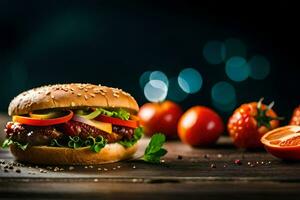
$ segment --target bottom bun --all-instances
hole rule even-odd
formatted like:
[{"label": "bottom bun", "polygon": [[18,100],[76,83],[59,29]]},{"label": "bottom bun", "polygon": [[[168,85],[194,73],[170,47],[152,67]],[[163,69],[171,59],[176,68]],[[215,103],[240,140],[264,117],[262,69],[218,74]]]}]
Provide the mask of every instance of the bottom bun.
[{"label": "bottom bun", "polygon": [[136,152],[137,148],[137,144],[129,148],[125,148],[121,145],[117,143],[111,143],[113,144],[108,144],[98,153],[93,152],[87,147],[75,149],[60,147],[38,146],[29,147],[24,151],[16,146],[11,144],[10,149],[12,153],[18,161],[31,163],[35,164],[56,165],[75,165],[98,164],[111,163],[123,160],[129,159]]}]

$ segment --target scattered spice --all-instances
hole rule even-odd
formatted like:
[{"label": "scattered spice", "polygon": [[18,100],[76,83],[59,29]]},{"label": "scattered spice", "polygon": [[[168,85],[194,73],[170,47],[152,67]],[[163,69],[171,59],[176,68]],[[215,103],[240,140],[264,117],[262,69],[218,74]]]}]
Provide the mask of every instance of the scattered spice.
[{"label": "scattered spice", "polygon": [[16,169],[15,173],[16,172],[17,173],[21,173],[21,170],[20,169]]},{"label": "scattered spice", "polygon": [[98,179],[96,178],[95,177],[94,182],[98,182]]},{"label": "scattered spice", "polygon": [[74,170],[75,169],[74,166],[70,166],[69,169],[70,170]]},{"label": "scattered spice", "polygon": [[213,163],[209,166],[212,168],[216,168],[216,164]]},{"label": "scattered spice", "polygon": [[222,158],[222,154],[217,154],[218,159],[219,158]]},{"label": "scattered spice", "polygon": [[206,154],[205,153],[204,158],[208,159],[210,157],[208,156],[210,155]]},{"label": "scattered spice", "polygon": [[134,164],[132,168],[135,169],[136,167]]},{"label": "scattered spice", "polygon": [[4,172],[10,172],[6,169],[4,169]]}]

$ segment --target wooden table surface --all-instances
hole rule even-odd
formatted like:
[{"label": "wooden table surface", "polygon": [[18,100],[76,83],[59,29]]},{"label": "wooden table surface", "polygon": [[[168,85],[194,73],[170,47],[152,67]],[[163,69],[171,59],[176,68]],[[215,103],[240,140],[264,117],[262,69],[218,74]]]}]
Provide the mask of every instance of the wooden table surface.
[{"label": "wooden table surface", "polygon": [[[176,141],[167,142],[165,146],[169,153],[163,159],[163,163],[158,165],[148,164],[141,161],[133,160],[118,163],[95,166],[44,166],[26,165],[18,166],[8,151],[0,150],[0,199],[90,199],[94,198],[101,199],[175,199],[187,198],[192,199],[216,199],[220,198],[267,199],[281,198],[286,199],[296,199],[300,194],[300,162],[285,162],[275,158],[263,151],[254,152],[238,150],[233,147],[228,137],[221,137],[216,146],[204,149],[195,149]],[[141,155],[149,139],[143,139],[140,143],[140,149],[136,156]],[[8,164],[14,164],[13,169],[5,168]],[[235,160],[240,160],[241,164],[236,164]],[[16,172],[19,168],[20,172]]]}]

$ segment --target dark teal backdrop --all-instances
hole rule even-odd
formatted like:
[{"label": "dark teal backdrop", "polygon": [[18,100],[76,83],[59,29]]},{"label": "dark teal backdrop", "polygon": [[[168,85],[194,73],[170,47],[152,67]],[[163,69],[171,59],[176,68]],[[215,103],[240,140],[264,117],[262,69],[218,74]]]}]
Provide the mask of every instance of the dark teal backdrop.
[{"label": "dark teal backdrop", "polygon": [[[0,66],[1,70],[0,87],[0,111],[6,111],[9,100],[21,91],[49,83],[82,82],[100,83],[106,85],[118,87],[128,91],[136,97],[140,104],[147,102],[139,85],[139,77],[145,70],[161,70],[171,77],[178,75],[181,69],[188,67],[197,68],[203,77],[203,86],[198,93],[189,96],[180,104],[185,108],[197,104],[211,105],[210,89],[214,83],[225,80],[233,84],[237,93],[237,104],[247,101],[257,100],[264,95],[268,103],[272,100],[276,100],[276,107],[280,114],[288,118],[293,108],[300,103],[300,96],[298,92],[299,60],[299,32],[296,28],[299,24],[297,6],[287,0],[280,4],[245,1],[239,3],[211,1],[204,3],[185,1],[69,1],[31,1],[1,0],[0,5]],[[250,80],[236,83],[228,79],[224,71],[224,65],[211,65],[203,58],[202,49],[208,40],[224,40],[228,38],[238,38],[246,44],[248,54],[262,54],[270,61],[271,71],[268,77],[262,81]],[[222,115],[227,116],[227,112]]]}]

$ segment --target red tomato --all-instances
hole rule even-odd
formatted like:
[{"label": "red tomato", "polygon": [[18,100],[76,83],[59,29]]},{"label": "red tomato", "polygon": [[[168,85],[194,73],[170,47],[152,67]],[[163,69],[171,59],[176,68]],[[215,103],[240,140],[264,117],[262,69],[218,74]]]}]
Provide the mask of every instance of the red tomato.
[{"label": "red tomato", "polygon": [[216,112],[209,108],[202,106],[195,106],[186,111],[182,116],[179,121],[178,126],[178,131],[180,139],[185,143],[194,146],[206,146],[216,142],[219,137],[224,131],[224,125],[222,120],[220,116]]},{"label": "red tomato", "polygon": [[261,141],[264,145],[266,150],[273,155],[279,158],[287,160],[300,160],[300,126],[290,125],[289,126],[285,126],[280,128],[275,129],[265,134],[261,139]]},{"label": "red tomato", "polygon": [[95,118],[95,120],[108,123],[114,124],[116,125],[129,127],[133,128],[137,128],[138,126],[138,121],[132,120],[123,120],[116,118],[111,117],[103,115],[99,115],[99,116]]},{"label": "red tomato", "polygon": [[242,105],[234,111],[233,115],[229,119],[227,127],[229,134],[233,141],[234,145],[240,148],[258,148],[263,146],[260,140],[263,135],[269,131],[279,126],[279,123],[277,115],[272,108],[273,103],[268,106],[262,103],[262,98],[259,102],[255,102],[247,103]]},{"label": "red tomato", "polygon": [[163,101],[165,102],[157,103],[147,103],[142,106],[139,111],[138,116],[139,116],[141,125],[144,127],[145,135],[150,136],[157,132],[160,132],[166,135],[167,138],[176,138],[177,136],[177,124],[179,119],[182,114],[182,111],[179,105],[171,101]]},{"label": "red tomato", "polygon": [[21,116],[17,115],[13,116],[13,121],[16,122],[23,124],[35,126],[47,126],[59,124],[64,123],[72,119],[73,115],[73,112],[70,110],[69,110],[67,115],[58,118],[48,119],[39,119],[28,117]]},{"label": "red tomato", "polygon": [[289,123],[291,125],[300,125],[300,106],[299,106],[295,108],[291,119]]}]

